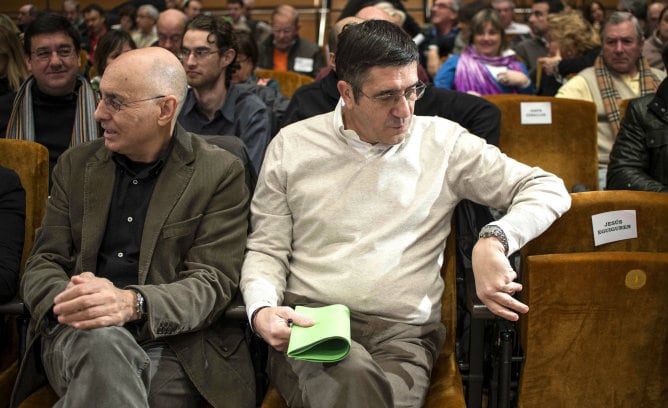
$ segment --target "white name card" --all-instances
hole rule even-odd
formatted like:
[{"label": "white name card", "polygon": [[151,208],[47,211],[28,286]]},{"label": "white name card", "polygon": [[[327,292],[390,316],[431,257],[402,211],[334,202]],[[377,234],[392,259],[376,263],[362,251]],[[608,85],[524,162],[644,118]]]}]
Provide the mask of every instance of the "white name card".
[{"label": "white name card", "polygon": [[592,222],[594,241],[595,246],[617,241],[628,239],[637,238],[636,210],[619,210],[597,214],[592,216]]},{"label": "white name card", "polygon": [[521,112],[521,124],[525,125],[542,124],[552,124],[551,106],[551,102],[523,102],[520,104]]},{"label": "white name card", "polygon": [[299,72],[303,72],[310,73],[314,68],[314,60],[310,58],[300,57],[296,57],[294,63],[293,70]]}]

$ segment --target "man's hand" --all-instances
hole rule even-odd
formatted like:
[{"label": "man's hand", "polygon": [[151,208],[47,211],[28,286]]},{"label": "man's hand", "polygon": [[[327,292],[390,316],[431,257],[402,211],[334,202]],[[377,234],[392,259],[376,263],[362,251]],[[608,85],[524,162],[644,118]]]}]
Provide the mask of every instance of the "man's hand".
[{"label": "man's hand", "polygon": [[117,288],[107,279],[97,277],[90,272],[85,272],[79,275],[72,276],[66,289],[55,297],[53,311],[57,317],[59,323],[69,325],[77,329],[88,329],[111,326],[121,326],[127,322],[136,319],[136,293],[131,290],[125,290]]},{"label": "man's hand", "polygon": [[493,313],[508,320],[515,321],[519,319],[518,313],[528,313],[529,307],[513,298],[514,294],[522,290],[522,285],[513,281],[517,278],[516,272],[512,269],[508,260],[504,253],[503,245],[494,237],[478,239],[473,249],[472,256],[472,263],[476,286],[476,291],[479,298],[489,309]]},{"label": "man's hand", "polygon": [[252,322],[255,332],[262,337],[262,339],[275,349],[282,352],[286,352],[287,350],[291,333],[291,324],[306,327],[312,326],[315,322],[311,319],[298,314],[291,307],[266,307],[256,313]]}]

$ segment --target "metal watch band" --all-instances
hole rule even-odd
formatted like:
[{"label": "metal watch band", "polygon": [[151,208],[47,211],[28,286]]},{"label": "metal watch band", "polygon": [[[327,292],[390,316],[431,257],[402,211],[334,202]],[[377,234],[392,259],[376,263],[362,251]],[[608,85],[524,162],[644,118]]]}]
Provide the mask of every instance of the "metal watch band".
[{"label": "metal watch band", "polygon": [[504,252],[507,256],[509,249],[508,240],[503,230],[499,227],[495,225],[485,225],[480,231],[479,235],[479,239],[493,237],[500,241],[504,248]]}]

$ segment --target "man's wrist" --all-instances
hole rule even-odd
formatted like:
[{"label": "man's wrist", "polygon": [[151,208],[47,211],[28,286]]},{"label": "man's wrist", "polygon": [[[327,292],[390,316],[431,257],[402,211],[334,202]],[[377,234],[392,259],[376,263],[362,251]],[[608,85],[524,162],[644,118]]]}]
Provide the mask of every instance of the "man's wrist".
[{"label": "man's wrist", "polygon": [[132,289],[130,290],[134,293],[133,299],[134,297],[132,321],[136,321],[145,320],[146,316],[146,307],[145,300],[142,294],[138,290]]},{"label": "man's wrist", "polygon": [[480,231],[479,235],[479,239],[488,238],[494,238],[498,240],[502,245],[504,250],[504,254],[508,256],[509,248],[508,240],[504,231],[499,226],[495,225],[485,225]]},{"label": "man's wrist", "polygon": [[251,316],[250,320],[251,330],[255,333],[256,333],[255,326],[255,319],[257,315],[261,310],[270,307],[265,305],[266,306],[261,306],[254,310]]}]

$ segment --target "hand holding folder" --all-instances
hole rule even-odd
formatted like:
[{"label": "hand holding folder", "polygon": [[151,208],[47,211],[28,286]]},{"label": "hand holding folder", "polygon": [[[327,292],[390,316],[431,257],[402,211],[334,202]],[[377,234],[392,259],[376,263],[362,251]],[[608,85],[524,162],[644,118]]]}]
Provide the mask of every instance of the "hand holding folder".
[{"label": "hand holding folder", "polygon": [[287,353],[288,357],[315,362],[334,362],[339,361],[346,357],[350,350],[350,313],[347,306],[338,304],[321,307],[296,306],[295,311],[300,314],[310,318],[316,323],[311,327],[292,326],[292,330]]}]

